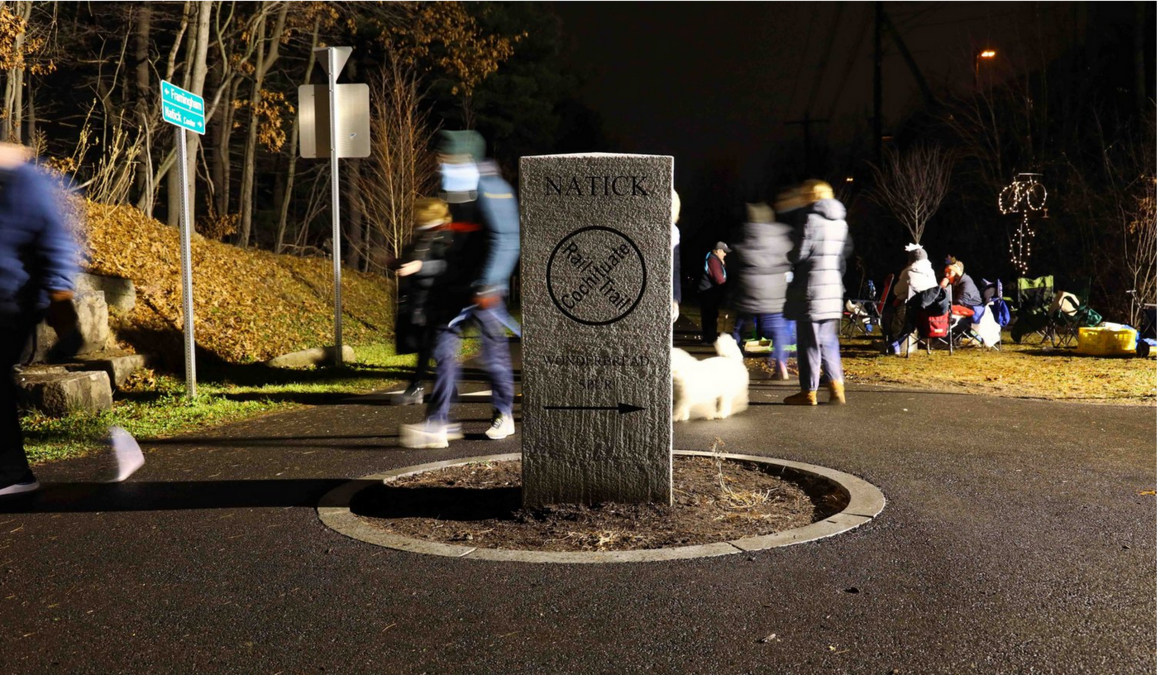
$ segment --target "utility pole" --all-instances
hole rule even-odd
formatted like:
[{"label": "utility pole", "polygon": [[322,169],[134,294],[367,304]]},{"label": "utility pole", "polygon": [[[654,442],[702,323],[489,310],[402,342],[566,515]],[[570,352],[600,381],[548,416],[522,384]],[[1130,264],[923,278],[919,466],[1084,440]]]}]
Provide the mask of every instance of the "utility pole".
[{"label": "utility pole", "polygon": [[811,124],[819,124],[828,123],[831,119],[810,119],[807,111],[802,119],[796,120],[785,121],[784,124],[789,125],[797,124],[802,125],[804,138],[804,172],[809,175],[813,172],[812,168],[811,159],[812,152],[811,145]]},{"label": "utility pole", "polygon": [[876,162],[880,167],[882,160],[882,137],[883,133],[882,114],[882,32],[884,17],[882,4],[881,0],[876,0],[874,4],[875,17],[874,22],[874,71],[873,94],[873,116]]}]

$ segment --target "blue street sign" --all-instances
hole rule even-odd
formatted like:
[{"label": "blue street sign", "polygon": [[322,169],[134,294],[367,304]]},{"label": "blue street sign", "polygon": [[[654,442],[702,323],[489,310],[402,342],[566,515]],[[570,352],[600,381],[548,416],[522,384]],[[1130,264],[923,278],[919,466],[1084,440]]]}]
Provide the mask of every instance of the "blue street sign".
[{"label": "blue street sign", "polygon": [[202,135],[205,131],[205,114],[203,98],[182,89],[166,81],[162,81],[162,118],[167,122],[184,128]]}]

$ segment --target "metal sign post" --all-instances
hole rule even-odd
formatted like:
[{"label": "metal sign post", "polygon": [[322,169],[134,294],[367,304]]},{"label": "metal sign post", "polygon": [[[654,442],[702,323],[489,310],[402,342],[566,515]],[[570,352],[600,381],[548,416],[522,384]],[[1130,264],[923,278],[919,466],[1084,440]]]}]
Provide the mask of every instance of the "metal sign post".
[{"label": "metal sign post", "polygon": [[335,344],[334,365],[342,365],[342,333],[340,187],[339,158],[365,157],[369,156],[369,90],[366,84],[337,84],[336,80],[353,50],[353,47],[326,47],[314,49],[314,55],[327,74],[328,85],[300,85],[299,90],[298,122],[300,126],[301,156],[307,158],[320,158],[327,136],[331,171]]},{"label": "metal sign post", "polygon": [[331,177],[333,253],[335,342],[334,365],[341,366],[343,362],[342,356],[343,342],[342,331],[341,278],[341,245],[339,170],[339,120],[337,102],[337,85],[336,80],[345,61],[353,48],[346,48],[342,54],[337,48],[329,47],[327,51],[327,68],[329,99],[330,155]]},{"label": "metal sign post", "polygon": [[180,198],[181,210],[180,235],[185,368],[186,373],[187,397],[192,400],[196,397],[195,349],[193,320],[193,294],[191,252],[191,235],[192,229],[186,142],[185,131],[190,130],[202,135],[204,131],[204,100],[200,97],[163,80],[162,85],[162,112],[164,120],[176,126],[176,141],[181,179]]}]

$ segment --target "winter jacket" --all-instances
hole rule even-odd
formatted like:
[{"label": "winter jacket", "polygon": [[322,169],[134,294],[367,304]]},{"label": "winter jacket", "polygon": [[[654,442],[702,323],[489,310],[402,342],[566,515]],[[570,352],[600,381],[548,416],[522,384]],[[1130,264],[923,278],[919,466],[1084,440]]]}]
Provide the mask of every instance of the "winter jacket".
[{"label": "winter jacket", "polygon": [[0,314],[14,315],[37,312],[48,307],[50,291],[72,291],[77,273],[78,246],[67,228],[63,211],[64,191],[56,181],[31,164],[22,162],[12,167],[0,169]]},{"label": "winter jacket", "polygon": [[444,224],[433,228],[416,230],[416,235],[403,262],[418,261],[422,263],[421,268],[414,274],[399,278],[399,326],[403,326],[403,321],[411,325],[421,327],[426,326],[426,309],[429,303],[429,296],[437,278],[445,273],[448,262],[444,259],[453,236]]},{"label": "winter jacket", "polygon": [[477,223],[460,220],[455,205],[451,205],[452,214],[457,220],[446,227],[451,236],[450,241],[443,256],[444,268],[436,278],[428,294],[427,307],[427,322],[432,325],[446,324],[460,314],[463,309],[473,304],[476,292],[481,288],[479,282],[488,253],[486,228]]},{"label": "winter jacket", "polygon": [[952,285],[953,288],[952,293],[953,304],[962,306],[974,309],[983,305],[982,297],[973,279],[965,274],[956,280]]},{"label": "winter jacket", "polygon": [[834,199],[825,199],[814,203],[807,212],[803,227],[796,228],[789,260],[792,265],[793,279],[788,285],[786,293],[785,317],[799,321],[824,321],[842,318],[844,289],[842,278],[846,258],[851,253],[852,245],[845,219],[845,205]]},{"label": "winter jacket", "polygon": [[494,171],[494,165],[481,164],[476,202],[481,216],[480,222],[486,227],[488,251],[482,272],[476,284],[480,289],[503,295],[507,293],[509,280],[519,258],[519,218],[517,200],[512,186]]},{"label": "winter jacket", "polygon": [[738,260],[737,273],[738,291],[735,298],[735,308],[738,312],[748,314],[771,314],[784,312],[788,280],[791,264],[788,257],[792,248],[791,227],[777,222],[749,222],[744,225],[741,241],[732,248]]},{"label": "winter jacket", "polygon": [[697,288],[698,292],[704,292],[722,286],[726,283],[727,279],[726,269],[723,261],[713,252],[709,252],[704,262],[704,273],[700,278]]},{"label": "winter jacket", "polygon": [[428,313],[433,321],[445,323],[458,315],[463,308],[472,304],[477,294],[504,295],[519,256],[519,221],[517,204],[514,191],[509,183],[499,176],[494,163],[485,162],[478,165],[476,190],[469,192],[446,192],[453,221],[448,230],[453,237],[444,257],[447,266],[435,281]]},{"label": "winter jacket", "polygon": [[899,279],[894,288],[895,297],[904,302],[914,295],[930,288],[939,286],[929,259],[919,259],[902,270]]}]

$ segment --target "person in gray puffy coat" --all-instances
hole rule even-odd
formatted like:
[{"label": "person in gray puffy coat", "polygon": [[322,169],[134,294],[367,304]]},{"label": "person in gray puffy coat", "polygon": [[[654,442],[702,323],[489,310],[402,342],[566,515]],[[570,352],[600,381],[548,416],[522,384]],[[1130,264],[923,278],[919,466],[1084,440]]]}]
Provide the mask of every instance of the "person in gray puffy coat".
[{"label": "person in gray puffy coat", "polygon": [[788,279],[791,269],[788,254],[792,247],[791,227],[778,221],[772,207],[766,204],[747,204],[747,221],[744,225],[742,239],[732,247],[739,264],[737,268],[737,287],[734,304],[737,314],[737,320],[733,336],[742,347],[742,333],[744,326],[755,320],[761,336],[771,341],[776,362],[772,378],[787,380],[787,347],[791,340],[784,312]]},{"label": "person in gray puffy coat", "polygon": [[830,404],[845,404],[843,376],[838,339],[838,328],[843,309],[844,286],[842,280],[845,262],[852,249],[844,205],[834,198],[832,188],[823,181],[810,180],[802,184],[803,199],[809,206],[803,227],[796,232],[789,258],[793,266],[793,278],[787,287],[786,315],[797,322],[797,351],[801,385],[801,392],[783,400],[788,405],[817,405],[816,395],[822,366],[830,382]]}]

